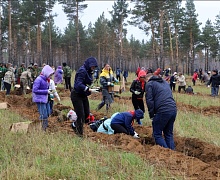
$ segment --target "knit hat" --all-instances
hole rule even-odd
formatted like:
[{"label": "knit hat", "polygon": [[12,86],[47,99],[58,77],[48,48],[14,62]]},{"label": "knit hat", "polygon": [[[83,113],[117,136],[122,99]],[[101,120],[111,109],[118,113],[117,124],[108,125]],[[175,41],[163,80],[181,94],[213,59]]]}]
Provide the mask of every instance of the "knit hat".
[{"label": "knit hat", "polygon": [[136,111],[135,109],[135,118],[139,125],[140,122],[140,119],[144,118],[144,114],[142,110],[141,109],[137,109]]}]

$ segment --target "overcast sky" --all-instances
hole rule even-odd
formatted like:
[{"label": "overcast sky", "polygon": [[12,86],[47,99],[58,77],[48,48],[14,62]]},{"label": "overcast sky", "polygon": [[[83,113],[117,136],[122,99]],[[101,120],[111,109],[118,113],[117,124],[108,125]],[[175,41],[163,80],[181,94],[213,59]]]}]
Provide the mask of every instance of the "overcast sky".
[{"label": "overcast sky", "polygon": [[[93,25],[94,24],[99,16],[104,12],[106,18],[111,19],[111,16],[108,11],[111,11],[114,3],[114,1],[85,1],[86,4],[88,4],[88,7],[84,10],[82,14],[80,14],[80,19],[83,25],[87,27],[90,21]],[[196,12],[198,15],[198,20],[203,24],[200,26],[204,27],[206,21],[209,19],[213,22],[215,21],[215,17],[220,13],[220,1],[194,1]],[[53,12],[58,14],[58,16],[54,18],[56,26],[57,26],[63,31],[67,25],[68,21],[65,14],[62,9],[62,6],[57,4],[54,8]],[[134,38],[141,40],[144,39],[149,39],[141,29],[140,31],[137,27],[131,26],[127,26],[128,32],[127,37],[129,39],[133,33]]]}]

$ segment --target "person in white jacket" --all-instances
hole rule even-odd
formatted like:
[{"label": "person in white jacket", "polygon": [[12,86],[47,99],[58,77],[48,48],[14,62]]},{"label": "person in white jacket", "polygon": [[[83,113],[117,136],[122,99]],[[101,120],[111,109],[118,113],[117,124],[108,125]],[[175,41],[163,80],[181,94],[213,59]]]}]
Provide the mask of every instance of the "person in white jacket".
[{"label": "person in white jacket", "polygon": [[54,81],[51,79],[50,78],[49,85],[49,91],[51,91],[50,95],[49,93],[48,101],[50,108],[50,114],[52,114],[53,110],[54,98],[55,96],[60,103],[60,98],[57,92]]},{"label": "person in white jacket", "polygon": [[181,90],[182,89],[183,89],[185,93],[186,89],[186,84],[185,77],[180,71],[178,78],[177,76],[178,86],[178,91],[180,94]]}]

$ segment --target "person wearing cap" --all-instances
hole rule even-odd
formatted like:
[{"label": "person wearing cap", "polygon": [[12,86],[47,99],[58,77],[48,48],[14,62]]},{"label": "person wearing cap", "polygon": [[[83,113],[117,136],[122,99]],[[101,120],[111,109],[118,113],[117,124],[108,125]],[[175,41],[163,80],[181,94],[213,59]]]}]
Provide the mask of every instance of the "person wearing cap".
[{"label": "person wearing cap", "polygon": [[211,84],[211,96],[216,97],[214,96],[218,96],[220,81],[220,75],[218,75],[218,71],[219,70],[215,69],[213,70],[212,70],[211,74],[212,74],[209,81],[208,81],[207,85],[209,88]]},{"label": "person wearing cap", "polygon": [[137,122],[138,121],[144,117],[144,114],[142,110],[140,109],[138,109],[134,111],[125,112],[121,112],[117,114],[112,118],[111,123],[111,128],[114,130],[114,134],[121,133],[125,133],[125,134],[133,136],[135,138],[139,138],[139,136],[137,132],[136,133],[133,127],[134,120],[135,118]]},{"label": "person wearing cap", "polygon": [[172,76],[170,78],[170,87],[172,91],[175,91],[176,84],[177,78],[177,72],[174,72]]},{"label": "person wearing cap", "polygon": [[85,123],[86,118],[89,116],[90,112],[89,102],[88,97],[92,93],[96,93],[100,92],[96,89],[92,89],[88,87],[92,85],[93,80],[93,76],[92,76],[94,69],[98,66],[96,58],[92,57],[90,57],[85,60],[84,64],[80,67],[76,73],[74,82],[74,86],[71,92],[71,99],[73,106],[78,118],[77,119],[75,123],[76,128],[72,128],[78,136],[82,137],[83,135],[83,127]]},{"label": "person wearing cap", "polygon": [[41,74],[36,78],[33,84],[32,95],[32,101],[36,103],[37,105],[38,111],[40,115],[39,119],[41,120],[42,124],[42,128],[45,132],[48,126],[48,118],[50,114],[50,109],[48,101],[48,94],[54,93],[49,89],[49,84],[50,76],[52,76],[54,72],[52,68],[48,65],[46,65],[42,70]]},{"label": "person wearing cap", "polygon": [[34,63],[33,67],[32,68],[31,73],[33,80],[33,81],[40,75],[41,69],[39,68],[37,63]]},{"label": "person wearing cap", "polygon": [[[150,119],[152,119],[153,135],[154,138],[156,143],[157,144],[163,147],[172,149],[173,150],[175,148],[173,136],[173,128],[176,117],[177,112],[176,103],[174,99],[173,98],[172,92],[168,83],[158,75],[148,74],[147,77],[146,92],[145,97],[146,95],[146,102]],[[164,139],[162,135],[162,133],[164,135]]]},{"label": "person wearing cap", "polygon": [[5,72],[4,81],[4,86],[6,90],[6,95],[8,96],[10,93],[11,89],[11,85],[15,83],[15,78],[14,71],[13,67],[9,67],[6,73]]},{"label": "person wearing cap", "polygon": [[26,90],[28,86],[28,81],[32,81],[31,82],[33,81],[31,74],[31,66],[28,66],[27,70],[21,73],[20,79],[20,83],[21,91],[25,96],[26,94]]},{"label": "person wearing cap", "polygon": [[20,84],[20,78],[21,74],[25,71],[25,63],[22,63],[18,69],[17,72],[17,84]]},{"label": "person wearing cap", "polygon": [[137,78],[134,80],[133,81],[130,87],[130,91],[132,94],[132,103],[134,107],[135,110],[140,109],[145,113],[145,109],[144,105],[143,98],[145,92],[146,78],[146,71],[144,70],[140,70],[140,71]]}]

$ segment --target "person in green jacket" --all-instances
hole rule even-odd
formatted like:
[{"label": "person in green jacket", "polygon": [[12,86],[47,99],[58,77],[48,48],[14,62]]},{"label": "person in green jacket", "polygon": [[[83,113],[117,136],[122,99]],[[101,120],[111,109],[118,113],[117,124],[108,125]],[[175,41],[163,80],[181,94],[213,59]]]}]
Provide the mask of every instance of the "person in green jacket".
[{"label": "person in green jacket", "polygon": [[63,65],[64,78],[65,82],[66,89],[69,89],[71,92],[71,79],[72,71],[70,67],[64,62]]}]

